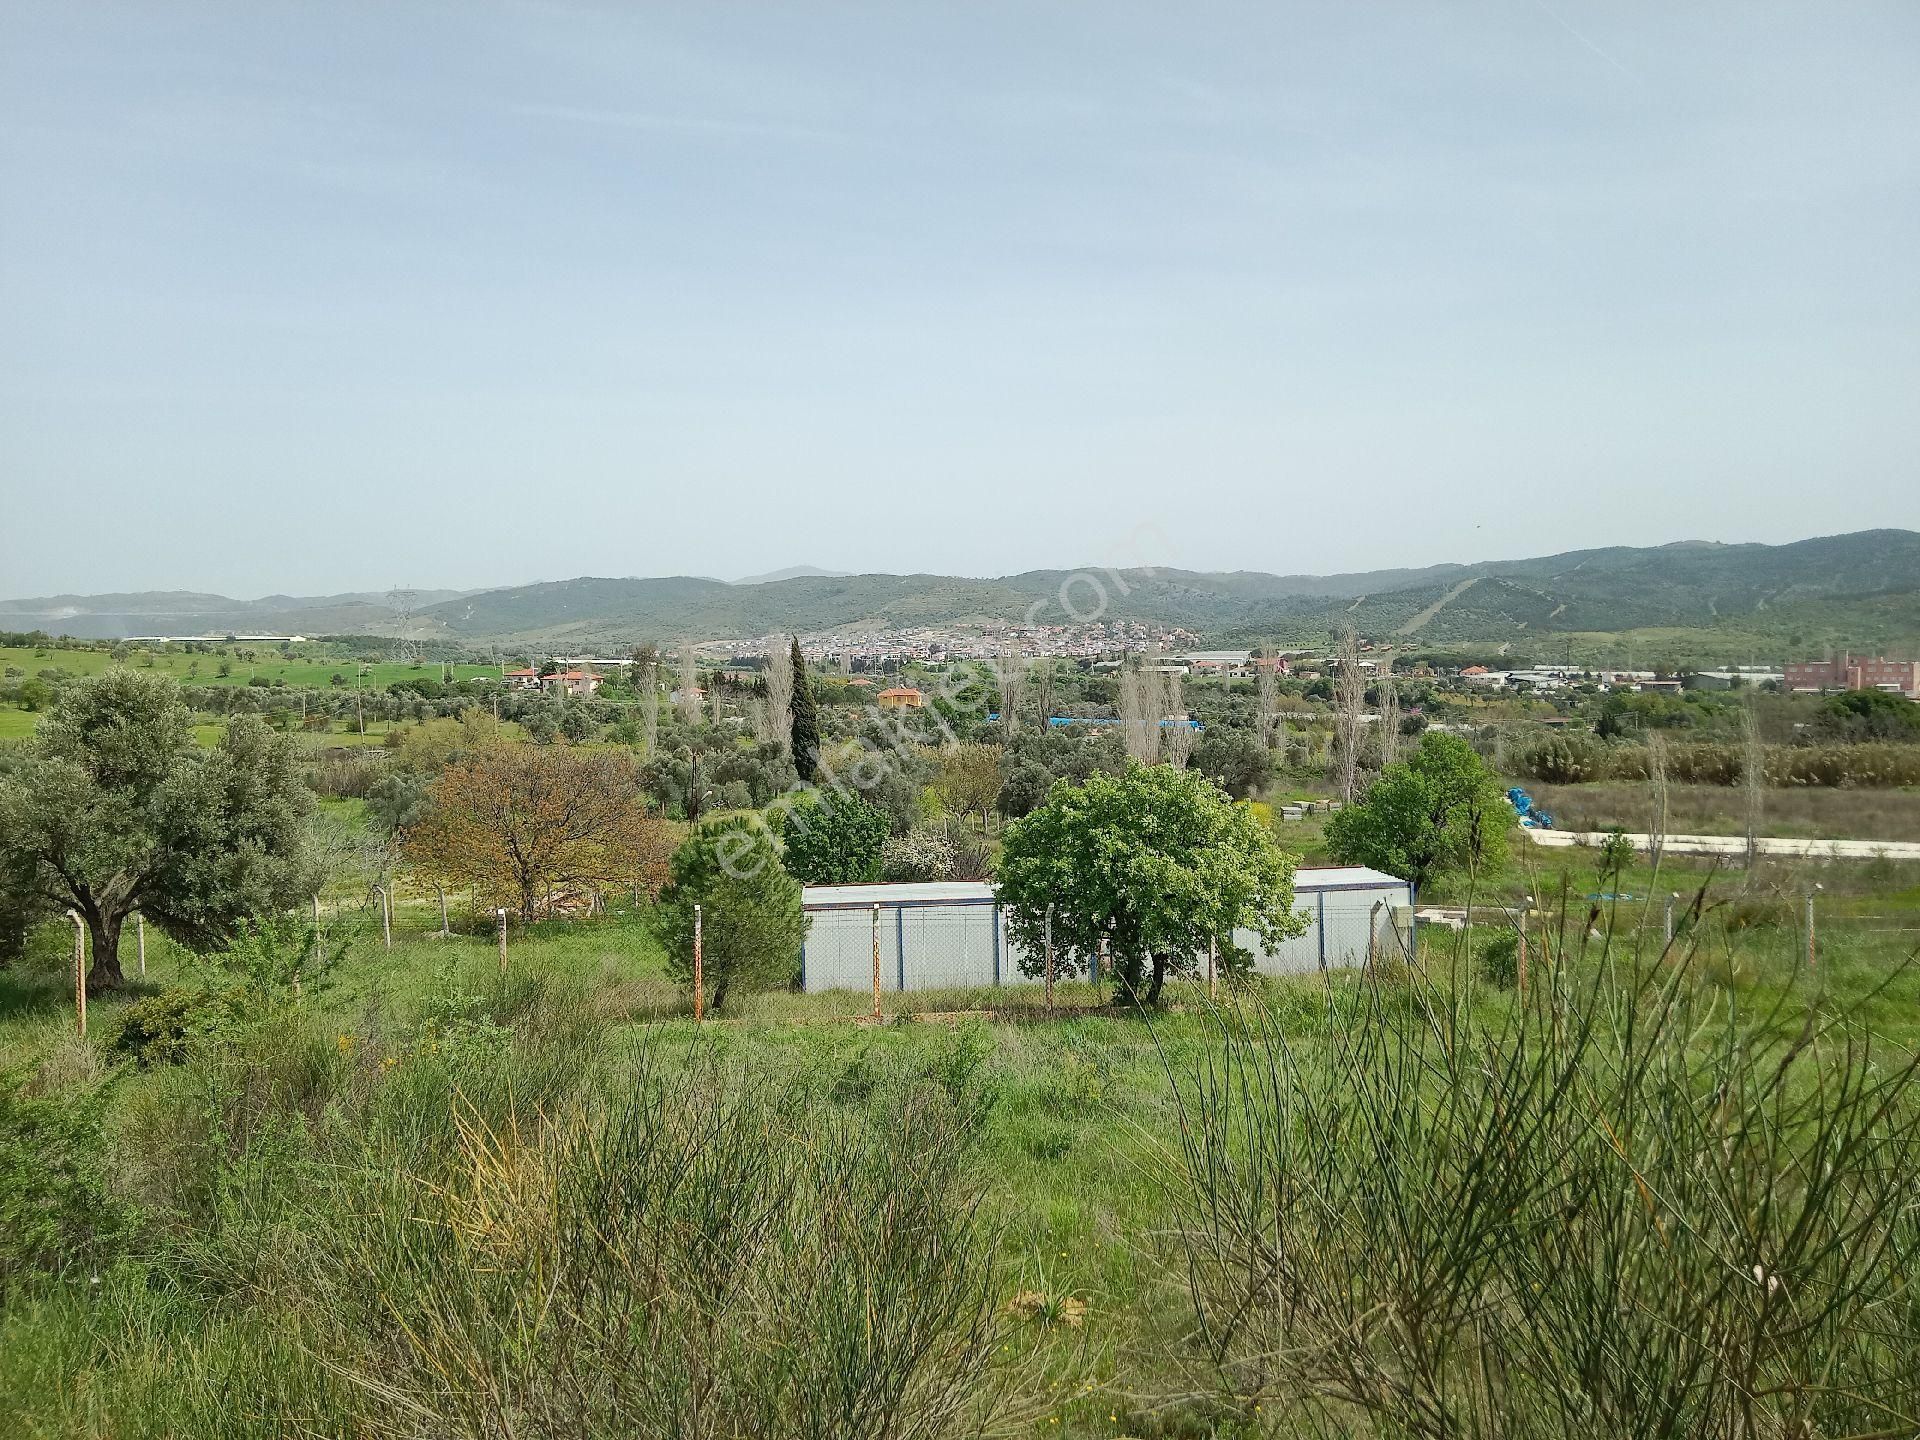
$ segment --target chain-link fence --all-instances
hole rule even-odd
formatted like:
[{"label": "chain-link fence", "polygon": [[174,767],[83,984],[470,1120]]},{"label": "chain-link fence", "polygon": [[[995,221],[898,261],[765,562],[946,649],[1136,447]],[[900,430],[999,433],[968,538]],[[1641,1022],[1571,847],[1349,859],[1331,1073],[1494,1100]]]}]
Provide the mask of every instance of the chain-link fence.
[{"label": "chain-link fence", "polygon": [[[1114,957],[1102,947],[1090,956],[1017,941],[1010,911],[982,884],[810,887],[806,892],[807,936],[795,961],[791,990],[809,998],[795,1014],[827,1016],[975,1009],[1081,1008],[1108,1003],[1116,980]],[[503,917],[469,893],[394,882],[358,893],[322,896],[315,908],[326,941],[345,941],[355,953],[390,952],[398,963],[416,963],[424,946],[460,953],[482,949],[549,960],[559,956],[661,993],[653,1003],[662,1014],[679,1008],[679,987],[668,981],[666,962],[643,905],[624,894],[556,905],[531,925],[512,912]],[[1252,955],[1252,972],[1273,977],[1410,962],[1417,948],[1410,894],[1405,884],[1384,876],[1342,881],[1343,872],[1304,873],[1295,895],[1301,931],[1267,948],[1251,930],[1239,930],[1211,950],[1177,958],[1168,979],[1178,985],[1228,978],[1230,945]]]},{"label": "chain-link fence", "polygon": [[[806,992],[869,991],[879,996],[931,991],[993,990],[1085,981],[1097,986],[1111,980],[1111,959],[1100,951],[1080,957],[1024,947],[1015,940],[1007,911],[991,894],[894,899],[824,898],[812,891],[806,906],[810,922],[801,960],[801,989]],[[1406,961],[1414,954],[1413,912],[1405,885],[1335,887],[1308,893],[1296,908],[1304,930],[1268,949],[1250,929],[1235,931],[1231,943],[1252,956],[1256,974],[1283,975],[1357,967],[1387,959]],[[1220,946],[1209,954],[1183,957],[1180,973],[1208,977],[1225,970],[1219,958]]]}]

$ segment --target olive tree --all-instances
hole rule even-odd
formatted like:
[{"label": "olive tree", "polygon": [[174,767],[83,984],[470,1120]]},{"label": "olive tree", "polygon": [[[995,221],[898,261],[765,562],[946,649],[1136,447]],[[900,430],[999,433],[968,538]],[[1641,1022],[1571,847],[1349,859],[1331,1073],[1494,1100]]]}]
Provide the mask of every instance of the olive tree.
[{"label": "olive tree", "polygon": [[1000,902],[1009,908],[1011,930],[1030,976],[1041,972],[1048,935],[1066,970],[1085,970],[1105,940],[1120,996],[1156,1005],[1168,972],[1191,972],[1213,942],[1227,974],[1245,971],[1253,956],[1234,942],[1235,929],[1250,929],[1267,949],[1305,929],[1306,919],[1293,911],[1294,858],[1279,849],[1269,831],[1202,774],[1166,766],[1135,765],[1119,776],[1093,775],[1082,785],[1057,784],[1041,807],[1007,827],[996,876]]},{"label": "olive tree", "polygon": [[93,956],[87,987],[95,993],[124,985],[118,951],[123,921],[136,911],[184,946],[213,950],[227,945],[244,919],[291,906],[304,891],[302,822],[313,800],[298,773],[290,740],[273,734],[257,716],[236,715],[215,747],[197,746],[177,683],[163,675],[116,668],[64,688],[16,768],[0,781],[0,869],[20,877],[47,902],[80,915],[91,936]]}]

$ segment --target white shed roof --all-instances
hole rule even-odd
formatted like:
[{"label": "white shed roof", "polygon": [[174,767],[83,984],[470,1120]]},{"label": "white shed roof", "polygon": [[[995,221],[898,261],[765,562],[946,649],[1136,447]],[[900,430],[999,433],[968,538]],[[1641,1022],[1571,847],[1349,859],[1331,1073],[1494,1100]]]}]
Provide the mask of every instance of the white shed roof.
[{"label": "white shed roof", "polygon": [[[992,884],[981,881],[886,883],[802,887],[804,909],[869,907],[874,905],[991,903],[995,895]],[[1297,896],[1334,890],[1404,889],[1408,882],[1377,870],[1356,866],[1299,867],[1293,883]]]}]

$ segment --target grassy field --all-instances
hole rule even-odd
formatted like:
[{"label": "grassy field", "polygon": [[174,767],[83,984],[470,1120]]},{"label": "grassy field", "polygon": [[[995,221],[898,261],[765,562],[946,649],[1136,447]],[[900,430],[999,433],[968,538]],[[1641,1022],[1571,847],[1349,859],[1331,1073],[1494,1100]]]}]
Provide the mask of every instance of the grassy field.
[{"label": "grassy field", "polygon": [[[347,689],[354,685],[356,662],[348,658],[303,655],[298,651],[285,658],[273,646],[237,644],[226,646],[229,655],[183,653],[176,648],[136,653],[127,661],[115,662],[108,651],[47,649],[0,648],[0,669],[16,668],[31,676],[48,667],[79,676],[97,673],[118,662],[143,669],[150,657],[153,669],[187,685],[244,686],[255,676],[289,687],[329,688],[335,675],[342,676]],[[362,665],[359,684],[370,691],[379,689],[408,679],[437,679],[445,672],[438,662],[407,664],[381,662]],[[455,679],[498,678],[502,670],[497,665],[459,664],[452,667]],[[240,660],[233,651],[245,650],[260,656],[256,662]],[[232,671],[227,677],[217,674],[223,658]]]},{"label": "grassy field", "polygon": [[[1566,1026],[1551,958],[1572,987],[1658,945],[1661,900],[1581,903],[1596,886],[1588,855],[1522,859],[1473,888],[1477,900],[1572,896],[1568,917],[1536,921],[1532,1010],[1475,959],[1502,930],[1429,931],[1413,968],[1270,983],[1219,1015],[1189,984],[1157,1018],[1109,1008],[1090,986],[1065,987],[1062,1013],[959,1014],[1005,993],[916,997],[941,1011],[855,1024],[865,996],[752,995],[696,1028],[638,911],[514,934],[504,978],[490,933],[437,937],[438,901],[403,889],[393,950],[360,897],[330,897],[325,926],[348,950],[328,984],[259,998],[244,1020],[211,1025],[174,1063],[137,1064],[112,1048],[129,1001],[96,1003],[86,1043],[74,1038],[59,926],[0,981],[0,1056],[18,1097],[0,1139],[0,1190],[49,1161],[97,1204],[65,1240],[79,1259],[35,1276],[0,1269],[0,1432],[30,1436],[553,1433],[562,1418],[592,1433],[962,1434],[971,1405],[993,1410],[991,1433],[1115,1437],[1396,1433],[1356,1406],[1299,1394],[1265,1375],[1238,1335],[1211,1360],[1195,1342],[1194,1293],[1234,1249],[1225,1210],[1194,1207],[1196,1175],[1255,1150],[1271,1138],[1222,1098],[1238,1066],[1291,1065],[1297,1103],[1336,1131],[1354,1120],[1311,1108],[1399,1073],[1391,1047],[1334,1088],[1359,1034],[1386,1035],[1435,995],[1498,1052],[1532,1013],[1534,1045],[1550,1052]],[[1882,1068],[1920,1046],[1920,982],[1902,966],[1920,932],[1920,867],[1825,869],[1819,965],[1808,971],[1791,896],[1811,872],[1727,875],[1696,865],[1625,872],[1608,893],[1705,892],[1680,986],[1698,1007],[1677,1052],[1709,1067],[1735,1032],[1772,1055],[1808,1016],[1878,1043]],[[665,1329],[631,1349],[607,1295],[629,1293],[639,1255],[679,1276],[647,1309]],[[150,931],[144,993],[190,994],[233,984]],[[1405,1186],[1448,1171],[1407,1115]],[[711,1383],[706,1427],[643,1408]],[[826,1400],[849,1376],[873,1410],[851,1429]],[[832,1373],[768,1368],[801,1337]],[[1415,1264],[1415,1236],[1366,1241],[1380,1263]],[[806,1393],[844,1421],[810,1427],[783,1406]],[[1447,1214],[1405,1194],[1373,1218]],[[1393,1172],[1391,1159],[1371,1156],[1345,1183]],[[907,1334],[932,1342],[902,1379]],[[1594,1079],[1613,1094],[1616,1068],[1595,1059]],[[577,1274],[585,1253],[625,1268]],[[561,1243],[582,1204],[593,1228]],[[87,1116],[97,1116],[103,1148],[85,1149]],[[1573,1137],[1598,1134],[1583,1101]]]},{"label": "grassy field", "polygon": [[[1877,840],[1920,840],[1920,791],[1909,789],[1806,788],[1773,788],[1763,792],[1762,833],[1768,836],[1846,838]],[[1644,783],[1600,782],[1559,787],[1523,781],[1538,805],[1554,816],[1560,829],[1599,830],[1616,827],[1638,832],[1650,828],[1649,795]],[[1745,792],[1730,786],[1674,785],[1668,789],[1668,833],[1745,834]]]}]

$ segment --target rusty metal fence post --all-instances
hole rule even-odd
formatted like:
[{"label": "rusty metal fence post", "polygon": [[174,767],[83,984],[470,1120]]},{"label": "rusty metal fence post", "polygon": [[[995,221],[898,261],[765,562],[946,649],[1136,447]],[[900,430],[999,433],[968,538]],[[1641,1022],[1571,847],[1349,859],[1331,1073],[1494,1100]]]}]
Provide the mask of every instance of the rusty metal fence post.
[{"label": "rusty metal fence post", "polygon": [[1210,1001],[1217,999],[1217,937],[1209,936],[1209,943],[1207,969],[1208,992]]},{"label": "rusty metal fence post", "polygon": [[871,1018],[875,1021],[880,1020],[882,1014],[881,985],[880,905],[876,902],[872,908],[872,936],[871,943],[872,965],[872,1003]]},{"label": "rusty metal fence post", "polygon": [[84,923],[77,911],[70,909],[66,912],[75,925],[74,960],[76,1017],[78,1035],[83,1038],[87,1035],[86,960],[85,950],[86,932]]},{"label": "rusty metal fence post", "polygon": [[144,931],[144,916],[136,913],[136,930],[137,938],[139,975],[144,979],[147,973],[145,936]]},{"label": "rusty metal fence post", "polygon": [[507,913],[504,907],[496,909],[498,940],[499,964],[501,973],[506,973],[508,968],[508,942]]}]

